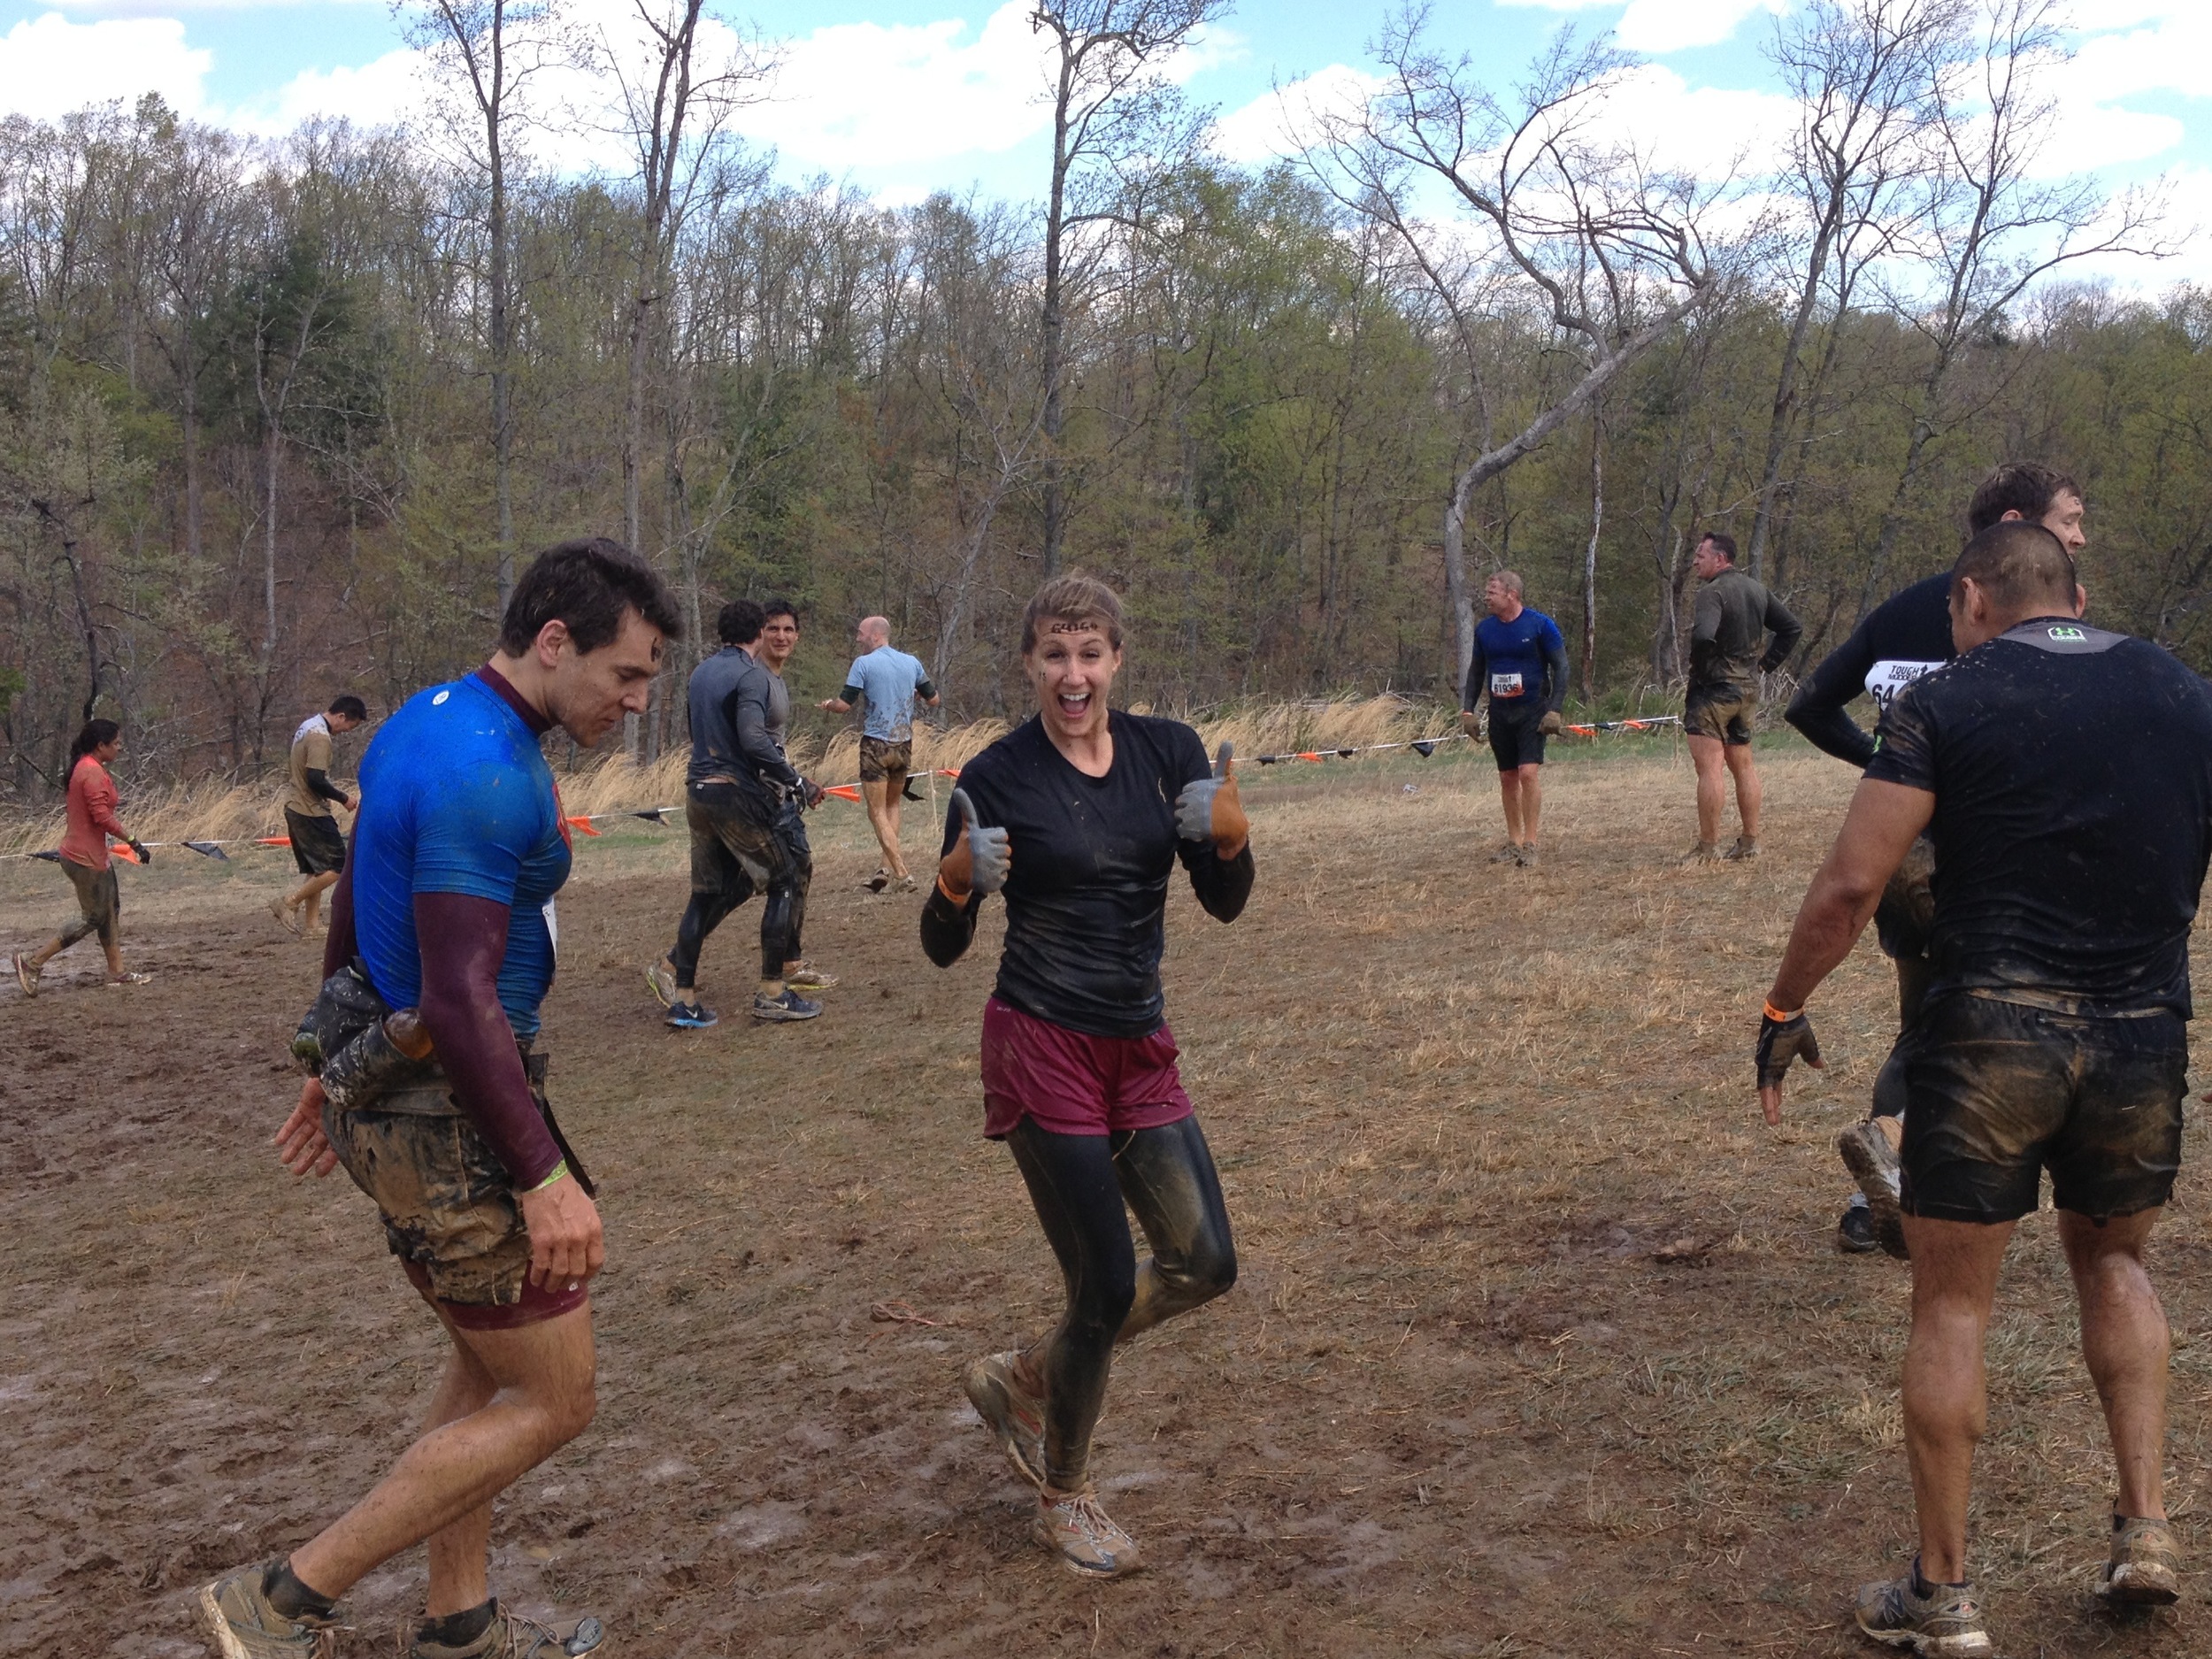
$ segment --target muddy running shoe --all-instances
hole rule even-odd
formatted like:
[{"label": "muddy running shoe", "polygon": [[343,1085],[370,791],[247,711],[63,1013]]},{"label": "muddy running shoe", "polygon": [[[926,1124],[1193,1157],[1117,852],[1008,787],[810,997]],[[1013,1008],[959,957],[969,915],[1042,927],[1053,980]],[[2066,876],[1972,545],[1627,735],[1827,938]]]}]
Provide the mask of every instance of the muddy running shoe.
[{"label": "muddy running shoe", "polygon": [[680,1002],[693,999],[687,999],[677,983],[675,969],[665,957],[649,965],[644,971],[645,979],[653,995],[664,1009],[672,1009]]},{"label": "muddy running shoe", "polygon": [[599,1647],[604,1634],[601,1621],[595,1617],[584,1617],[566,1639],[539,1622],[509,1612],[495,1601],[493,1620],[480,1637],[465,1645],[455,1646],[427,1640],[419,1632],[408,1647],[408,1659],[554,1659],[555,1655],[580,1656]]},{"label": "muddy running shoe", "polygon": [[669,1005],[664,1023],[670,1027],[681,1030],[701,1030],[712,1028],[718,1024],[718,1015],[696,1001],[676,1001]]},{"label": "muddy running shoe", "polygon": [[42,968],[33,964],[23,953],[15,953],[12,959],[12,967],[23,994],[27,998],[37,995]]},{"label": "muddy running shoe", "polygon": [[1758,848],[1755,838],[1740,835],[1732,847],[1720,856],[1724,861],[1736,862],[1752,861],[1758,856]]},{"label": "muddy running shoe", "polygon": [[919,886],[915,877],[910,873],[898,879],[898,890],[902,894],[910,895],[919,891]]},{"label": "muddy running shoe", "polygon": [[1487,861],[1492,864],[1516,864],[1519,861],[1520,850],[1518,844],[1509,840],[1490,855]]},{"label": "muddy running shoe", "polygon": [[2113,1518],[2113,1538],[2109,1559],[2100,1580],[2098,1594],[2108,1601],[2131,1605],[2170,1605],[2178,1599],[2178,1558],[2175,1540],[2167,1521],[2145,1517],[2124,1517],[2116,1514]]},{"label": "muddy running shoe", "polygon": [[866,892],[880,894],[891,880],[889,871],[879,866],[872,875],[863,880],[859,885]]},{"label": "muddy running shoe", "polygon": [[141,972],[130,972],[119,976],[108,979],[105,982],[107,989],[117,989],[150,984],[153,975]]},{"label": "muddy running shoe", "polygon": [[1880,1248],[1868,1205],[1855,1199],[1846,1206],[1839,1220],[1836,1235],[1836,1247],[1841,1252],[1850,1254],[1873,1253]]},{"label": "muddy running shoe", "polygon": [[1897,1154],[1879,1125],[1870,1118],[1847,1129],[1839,1136],[1838,1149],[1865,1198],[1877,1242],[1893,1259],[1910,1259],[1902,1224],[1901,1166]]},{"label": "muddy running shoe", "polygon": [[751,1011],[755,1019],[773,1022],[806,1020],[818,1017],[822,1011],[822,1003],[801,997],[796,991],[787,987],[785,991],[774,998],[757,993],[754,996]]},{"label": "muddy running shoe", "polygon": [[1697,841],[1679,862],[1683,866],[1697,866],[1720,861],[1723,856],[1716,842]]},{"label": "muddy running shoe", "polygon": [[288,932],[297,937],[303,933],[303,925],[302,919],[285,898],[280,896],[270,900],[269,909],[272,915]]},{"label": "muddy running shoe", "polygon": [[1517,864],[1521,868],[1537,868],[1540,860],[1537,848],[1532,842],[1520,847],[1518,850]]},{"label": "muddy running shoe", "polygon": [[787,986],[804,990],[824,990],[835,987],[839,983],[839,977],[817,969],[803,962],[795,967],[787,970],[784,975]]},{"label": "muddy running shoe", "polygon": [[1899,1580],[1867,1585],[1859,1592],[1855,1611],[1859,1629],[1871,1638],[1895,1647],[1908,1647],[1925,1659],[1973,1659],[1995,1653],[1985,1629],[1978,1593],[1972,1585],[1932,1585],[1921,1594],[1916,1561],[1914,1569]]},{"label": "muddy running shoe", "polygon": [[1056,1497],[1048,1492],[1041,1493],[1041,1509],[1033,1532],[1039,1543],[1058,1555],[1064,1565],[1080,1577],[1109,1579],[1139,1571],[1142,1563],[1135,1541],[1106,1515],[1097,1500],[1094,1487],[1087,1486],[1079,1492]]},{"label": "muddy running shoe", "polygon": [[204,1587],[198,1594],[199,1610],[222,1659],[330,1659],[336,1652],[336,1631],[345,1617],[342,1607],[322,1617],[306,1614],[296,1620],[280,1614],[271,1603],[264,1588],[266,1576],[274,1563],[259,1563],[238,1568]]},{"label": "muddy running shoe", "polygon": [[1041,1492],[1044,1486],[1042,1401],[1021,1385],[1016,1367],[1018,1354],[1010,1351],[979,1359],[970,1368],[964,1385],[967,1397],[1018,1475]]}]

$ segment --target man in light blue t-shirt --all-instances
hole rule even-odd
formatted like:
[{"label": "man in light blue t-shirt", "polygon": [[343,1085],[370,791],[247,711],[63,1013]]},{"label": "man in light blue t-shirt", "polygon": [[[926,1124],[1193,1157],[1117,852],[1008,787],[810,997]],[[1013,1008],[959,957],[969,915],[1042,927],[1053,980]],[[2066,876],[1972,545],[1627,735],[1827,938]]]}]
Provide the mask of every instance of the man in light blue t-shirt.
[{"label": "man in light blue t-shirt", "polygon": [[890,623],[882,616],[870,616],[858,623],[855,638],[859,651],[840,695],[819,703],[824,710],[842,715],[864,700],[864,733],[860,746],[860,777],[868,815],[881,848],[884,862],[862,886],[879,894],[895,881],[903,892],[915,892],[917,885],[902,857],[899,843],[900,807],[911,763],[912,715],[916,699],[934,709],[941,699],[920,660],[890,647]]}]

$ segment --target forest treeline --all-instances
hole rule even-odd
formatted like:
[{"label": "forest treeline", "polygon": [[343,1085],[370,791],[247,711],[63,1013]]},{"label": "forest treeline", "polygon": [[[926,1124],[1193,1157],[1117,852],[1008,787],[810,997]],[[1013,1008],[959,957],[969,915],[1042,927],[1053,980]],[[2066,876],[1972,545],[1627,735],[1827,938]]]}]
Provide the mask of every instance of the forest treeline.
[{"label": "forest treeline", "polygon": [[373,130],[322,122],[269,142],[185,121],[155,98],[0,127],[0,789],[42,799],[88,711],[121,719],[132,773],[250,776],[277,763],[301,714],[347,689],[382,709],[481,658],[517,558],[558,537],[605,533],[634,542],[677,584],[692,628],[631,742],[642,759],[683,740],[680,683],[726,597],[788,595],[805,614],[800,687],[834,690],[856,616],[879,611],[932,669],[956,718],[1019,705],[1011,658],[1019,606],[1047,569],[1080,564],[1130,597],[1130,695],[1176,705],[1379,688],[1448,696],[1484,570],[1512,566],[1566,632],[1586,697],[1678,680],[1694,534],[1723,526],[1808,624],[1802,654],[1816,657],[1889,590],[1950,560],[1972,481],[2001,457],[2038,457],[2071,471],[2086,490],[2093,614],[2207,664],[2200,623],[2212,546],[2212,294],[2180,286],[2151,301],[2070,279],[2084,257],[2160,250],[2156,204],[2041,176],[2033,152],[2063,81],[2061,40],[2035,1],[1821,0],[1779,26],[1771,52],[1806,113],[1786,155],[1750,157],[1725,179],[1671,176],[1605,125],[1608,100],[1636,65],[1563,37],[1508,96],[1404,18],[1379,38],[1386,84],[1363,108],[1313,111],[1302,160],[1239,170],[1208,152],[1205,124],[1145,70],[1221,9],[1210,0],[1047,0],[1059,74],[1050,168],[1033,203],[944,196],[895,207],[831,180],[794,186],[729,128],[773,53],[704,63],[697,0],[645,6],[644,72],[617,76],[636,167],[565,173],[531,162],[519,66],[565,51],[572,80],[591,67],[552,4],[426,6],[418,26],[453,95],[444,126]]}]

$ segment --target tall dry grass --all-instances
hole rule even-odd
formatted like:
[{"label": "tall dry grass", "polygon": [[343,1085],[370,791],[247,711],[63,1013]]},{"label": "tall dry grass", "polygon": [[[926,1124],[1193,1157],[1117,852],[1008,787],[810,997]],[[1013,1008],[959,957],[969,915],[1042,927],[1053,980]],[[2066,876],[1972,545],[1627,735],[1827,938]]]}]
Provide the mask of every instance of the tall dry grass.
[{"label": "tall dry grass", "polygon": [[[1383,695],[1255,704],[1193,719],[1209,748],[1229,740],[1241,757],[1330,749],[1445,734],[1458,730],[1452,709]],[[281,779],[242,786],[220,778],[128,791],[121,805],[122,820],[141,840],[167,843],[193,840],[233,841],[283,833]],[[634,764],[618,752],[559,775],[564,805],[572,815],[629,811],[680,803],[687,753],[680,749],[649,764]],[[1005,721],[986,719],[941,728],[916,726],[914,760],[917,770],[959,768],[1008,730]],[[842,729],[830,733],[803,731],[789,745],[795,765],[826,784],[851,784],[858,776],[858,732]],[[0,818],[0,852],[25,852],[56,846],[65,829],[65,814],[58,809]],[[360,747],[351,744],[348,759],[357,761]]]}]

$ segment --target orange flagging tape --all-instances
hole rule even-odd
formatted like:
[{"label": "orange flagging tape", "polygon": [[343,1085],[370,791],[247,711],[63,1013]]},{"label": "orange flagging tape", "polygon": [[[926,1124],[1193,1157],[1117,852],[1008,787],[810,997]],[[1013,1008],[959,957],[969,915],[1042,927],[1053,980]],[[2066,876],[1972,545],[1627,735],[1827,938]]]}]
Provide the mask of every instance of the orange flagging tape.
[{"label": "orange flagging tape", "polygon": [[567,818],[568,825],[588,835],[596,837],[603,833],[593,826],[591,818],[588,815],[577,815]]}]

